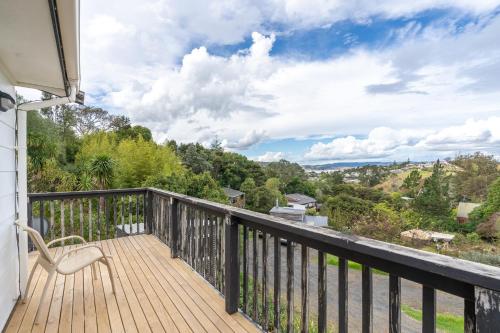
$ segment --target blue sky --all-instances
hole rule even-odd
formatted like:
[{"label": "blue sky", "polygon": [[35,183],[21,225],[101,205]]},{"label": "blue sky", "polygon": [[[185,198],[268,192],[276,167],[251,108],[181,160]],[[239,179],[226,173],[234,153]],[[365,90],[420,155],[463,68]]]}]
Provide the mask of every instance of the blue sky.
[{"label": "blue sky", "polygon": [[500,84],[497,79],[500,74],[500,16],[500,1],[453,1],[449,0],[404,2],[394,0],[370,1],[299,0],[255,1],[238,0],[216,1],[146,1],[139,7],[130,0],[101,2],[90,0],[82,3],[82,85],[91,103],[128,116],[135,122],[152,128],[156,141],[174,139],[180,142],[199,142],[207,145],[218,137],[226,148],[262,161],[285,158],[302,163],[325,163],[335,161],[431,159],[479,150],[500,156]]}]

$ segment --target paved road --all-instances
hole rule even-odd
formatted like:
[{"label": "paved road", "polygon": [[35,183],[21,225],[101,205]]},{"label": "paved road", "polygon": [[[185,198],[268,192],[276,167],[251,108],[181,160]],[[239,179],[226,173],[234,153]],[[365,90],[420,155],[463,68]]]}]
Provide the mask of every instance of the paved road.
[{"label": "paved road", "polygon": [[[388,332],[388,276],[373,273],[373,298],[374,332]],[[361,271],[349,269],[349,291],[348,295],[349,305],[349,326],[350,332],[361,332]],[[338,317],[338,266],[328,265],[327,274],[327,303],[329,320],[335,323]],[[311,315],[315,315],[317,311],[317,251],[310,249],[309,254],[309,302]],[[463,303],[462,299],[446,293],[437,292],[437,306],[438,312],[446,312],[459,315],[463,315]],[[422,286],[407,280],[402,280],[402,303],[417,308],[421,308]],[[294,255],[295,275],[294,285],[295,305],[300,306],[301,252],[300,246],[296,246]],[[274,243],[271,237],[268,242],[269,246],[268,253],[268,286],[272,290],[274,272],[273,268],[274,258]],[[416,321],[402,313],[402,332],[421,332],[421,323]],[[282,262],[281,269],[281,296],[286,299],[286,246],[281,246],[281,258]],[[258,246],[259,270],[258,268],[259,282],[262,277],[262,249],[261,240],[259,239]],[[252,277],[252,261],[250,255],[249,266],[249,273]],[[252,253],[252,243],[249,239],[249,252]]]}]

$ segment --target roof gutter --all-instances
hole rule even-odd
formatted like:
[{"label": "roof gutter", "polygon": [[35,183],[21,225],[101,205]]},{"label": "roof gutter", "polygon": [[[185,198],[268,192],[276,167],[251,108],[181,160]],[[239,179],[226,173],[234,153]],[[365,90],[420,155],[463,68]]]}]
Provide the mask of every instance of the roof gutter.
[{"label": "roof gutter", "polygon": [[65,97],[59,97],[46,100],[30,102],[18,105],[17,109],[23,111],[27,111],[38,110],[44,108],[65,104],[71,103],[75,103],[77,95],[76,92],[77,88],[73,85],[70,89],[70,94]]},{"label": "roof gutter", "polygon": [[61,72],[65,90],[67,95],[69,96],[71,87],[69,81],[66,66],[63,47],[62,43],[62,39],[57,9],[56,0],[48,0],[49,8],[51,16],[52,23],[55,40],[57,49]]}]

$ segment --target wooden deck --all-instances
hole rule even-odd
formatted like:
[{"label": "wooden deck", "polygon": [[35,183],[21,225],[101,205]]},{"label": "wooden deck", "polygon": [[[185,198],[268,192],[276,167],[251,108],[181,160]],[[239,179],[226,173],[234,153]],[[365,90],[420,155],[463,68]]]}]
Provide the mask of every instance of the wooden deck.
[{"label": "wooden deck", "polygon": [[[104,265],[99,265],[98,280],[93,280],[90,267],[69,276],[59,275],[53,280],[45,302],[40,305],[41,316],[40,323],[34,322],[42,290],[46,280],[47,274],[39,268],[35,274],[26,304],[18,303],[6,328],[6,332],[172,332],[259,332],[258,328],[239,313],[228,315],[224,309],[224,300],[215,290],[180,259],[170,259],[170,249],[151,235],[140,235],[100,241],[105,252],[113,256],[112,266],[115,277],[117,293],[113,295],[108,273]],[[69,247],[52,249],[56,255]],[[29,261],[33,264],[36,253],[32,253]]]}]

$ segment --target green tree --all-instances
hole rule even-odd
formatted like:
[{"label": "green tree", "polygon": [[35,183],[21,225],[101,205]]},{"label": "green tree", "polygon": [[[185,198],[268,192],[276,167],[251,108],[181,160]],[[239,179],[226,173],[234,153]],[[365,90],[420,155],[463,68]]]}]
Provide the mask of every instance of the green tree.
[{"label": "green tree", "polygon": [[113,180],[114,172],[114,162],[112,158],[108,155],[98,155],[90,161],[89,173],[94,181],[97,188],[101,190],[110,188]]},{"label": "green tree", "polygon": [[495,213],[500,212],[500,177],[498,177],[489,187],[487,196],[485,202],[480,206],[473,210],[469,215],[469,220],[472,226],[473,227],[485,222]]},{"label": "green tree", "polygon": [[221,203],[227,203],[227,198],[222,189],[219,185],[211,176],[209,172],[205,172],[200,174],[193,174],[188,180],[188,186],[187,193],[188,195],[213,201]]},{"label": "green tree", "polygon": [[248,209],[250,209],[255,206],[255,194],[256,186],[255,182],[252,177],[251,179],[250,177],[244,180],[240,187],[240,191],[241,191],[245,193],[245,204]]},{"label": "green tree", "polygon": [[416,209],[424,214],[440,217],[449,216],[451,207],[450,205],[449,190],[449,177],[446,173],[442,164],[441,164],[439,160],[433,165],[433,171],[430,177],[425,180],[422,190],[413,202]]},{"label": "green tree", "polygon": [[422,177],[420,172],[417,170],[412,170],[409,175],[405,178],[401,187],[405,190],[409,196],[413,198],[417,195]]},{"label": "green tree", "polygon": [[457,195],[457,200],[470,200],[478,202],[484,201],[488,192],[488,187],[496,178],[500,176],[500,172],[498,168],[498,163],[493,156],[478,152],[471,155],[461,155],[456,157],[452,162],[455,165],[459,167],[453,180],[455,187],[455,191]]}]

